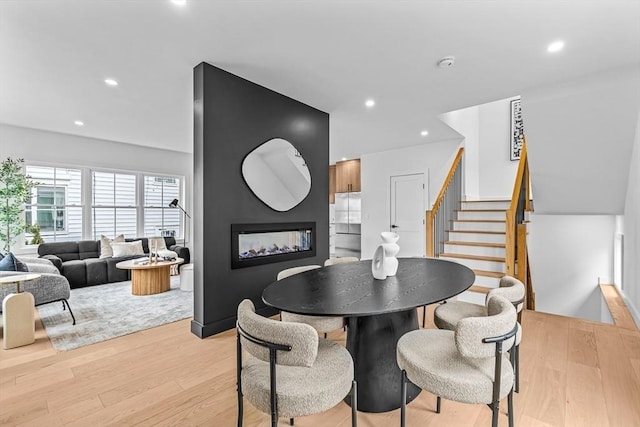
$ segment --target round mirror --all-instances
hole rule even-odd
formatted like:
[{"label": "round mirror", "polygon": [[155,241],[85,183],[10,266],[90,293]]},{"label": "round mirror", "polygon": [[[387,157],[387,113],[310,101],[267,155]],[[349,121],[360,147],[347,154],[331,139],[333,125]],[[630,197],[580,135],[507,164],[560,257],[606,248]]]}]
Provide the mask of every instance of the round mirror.
[{"label": "round mirror", "polygon": [[257,197],[268,206],[277,211],[288,211],[303,201],[309,193],[311,188],[311,176],[305,161],[299,151],[289,142],[280,138],[274,138],[262,144],[247,155],[242,164],[242,171],[243,177],[248,186]]}]

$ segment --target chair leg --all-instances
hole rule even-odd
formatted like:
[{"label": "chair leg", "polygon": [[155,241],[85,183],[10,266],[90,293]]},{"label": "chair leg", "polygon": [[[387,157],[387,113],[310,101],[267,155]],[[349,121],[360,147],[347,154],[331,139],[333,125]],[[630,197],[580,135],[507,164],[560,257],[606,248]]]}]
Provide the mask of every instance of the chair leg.
[{"label": "chair leg", "polygon": [[519,393],[519,382],[520,376],[519,369],[520,365],[519,358],[519,345],[515,346],[515,391]]},{"label": "chair leg", "polygon": [[351,408],[352,414],[351,412],[352,420],[352,427],[357,427],[357,383],[354,379],[352,382],[351,399]]},{"label": "chair leg", "polygon": [[508,417],[509,427],[514,427],[514,419],[513,398],[513,389],[508,395]]},{"label": "chair leg", "polygon": [[406,385],[407,379],[405,370],[402,370],[401,379],[401,411],[400,426],[405,427],[406,413],[406,399],[407,389]]},{"label": "chair leg", "polygon": [[422,327],[425,328],[426,326],[426,306],[427,305],[423,306],[423,318]]},{"label": "chair leg", "polygon": [[327,338],[327,334],[325,331],[324,336],[325,340]]},{"label": "chair leg", "polygon": [[499,401],[497,404],[495,403],[491,405],[492,413],[492,427],[498,427],[499,407]]},{"label": "chair leg", "polygon": [[76,324],[76,320],[74,315],[67,300],[65,298],[63,301],[63,308],[66,303],[67,309],[68,307],[69,312],[72,317],[73,322],[72,325],[74,325]]},{"label": "chair leg", "polygon": [[290,425],[293,426],[294,424],[294,419],[292,416],[289,421]]},{"label": "chair leg", "polygon": [[437,396],[436,409],[436,413],[438,413],[438,415],[441,411],[441,397],[439,396]]}]

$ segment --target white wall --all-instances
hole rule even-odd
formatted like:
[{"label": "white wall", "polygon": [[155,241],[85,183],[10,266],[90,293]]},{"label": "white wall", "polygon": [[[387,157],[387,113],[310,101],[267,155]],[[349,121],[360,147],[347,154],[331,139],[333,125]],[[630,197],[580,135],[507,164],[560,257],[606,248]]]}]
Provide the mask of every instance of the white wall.
[{"label": "white wall", "polygon": [[623,276],[622,291],[625,297],[628,306],[635,318],[636,324],[640,326],[640,266],[638,261],[640,258],[640,115],[639,113],[631,159],[631,163],[627,189],[624,217],[624,233]]},{"label": "white wall", "polygon": [[408,148],[365,155],[361,157],[362,214],[361,239],[361,259],[371,259],[376,247],[381,243],[380,232],[389,230],[390,218],[390,177],[396,175],[404,175],[421,173],[425,174],[425,200],[427,204],[424,211],[429,209],[436,197],[454,159],[460,143],[457,139],[426,144]]},{"label": "white wall", "polygon": [[510,161],[509,150],[510,120],[510,101],[516,98],[508,98],[443,114],[439,118],[459,133],[464,137],[465,154],[464,159],[464,193],[467,200],[486,199],[498,199],[511,198],[518,161]]},{"label": "white wall", "polygon": [[546,215],[532,214],[529,229],[528,245],[532,279],[536,297],[536,310],[545,312],[597,321],[601,321],[601,294],[597,284],[599,278],[605,283],[609,283],[613,276],[613,238],[616,227],[616,218],[612,215]]},{"label": "white wall", "polygon": [[479,157],[479,178],[480,198],[485,199],[499,199],[510,198],[513,191],[515,176],[517,172],[518,161],[510,161],[510,101],[515,98],[511,98],[480,105],[478,109],[479,119],[479,140],[480,144]]},{"label": "white wall", "polygon": [[[111,141],[90,138],[0,124],[0,159],[4,160],[8,157],[23,158],[27,161],[49,163],[53,165],[91,167],[185,176],[185,194],[187,202],[184,206],[187,211],[191,212],[192,196],[193,158],[191,154],[167,150],[157,149]],[[192,241],[190,229],[188,241]]]}]

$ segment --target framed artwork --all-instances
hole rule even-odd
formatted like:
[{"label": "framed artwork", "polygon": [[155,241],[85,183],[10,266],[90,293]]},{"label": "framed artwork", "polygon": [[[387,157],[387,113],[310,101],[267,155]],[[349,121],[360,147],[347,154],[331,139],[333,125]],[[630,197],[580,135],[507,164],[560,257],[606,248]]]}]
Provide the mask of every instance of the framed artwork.
[{"label": "framed artwork", "polygon": [[519,160],[524,140],[524,131],[520,97],[511,101],[510,104],[510,160],[514,161]]}]

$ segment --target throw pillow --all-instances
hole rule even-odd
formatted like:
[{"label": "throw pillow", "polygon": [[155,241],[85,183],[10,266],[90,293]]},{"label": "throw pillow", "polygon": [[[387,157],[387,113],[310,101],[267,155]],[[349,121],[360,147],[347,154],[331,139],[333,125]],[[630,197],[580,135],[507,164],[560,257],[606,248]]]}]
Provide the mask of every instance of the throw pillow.
[{"label": "throw pillow", "polygon": [[9,253],[0,260],[0,271],[8,271],[25,272],[29,271],[26,265],[18,260],[10,251]]},{"label": "throw pillow", "polygon": [[137,256],[141,255],[145,255],[142,244],[141,240],[131,242],[111,243],[113,258],[122,257]]},{"label": "throw pillow", "polygon": [[112,249],[111,244],[115,242],[125,242],[125,238],[123,234],[121,234],[112,239],[111,239],[104,235],[101,235],[100,241],[100,245],[101,249],[100,258],[109,258],[113,256],[113,252]]},{"label": "throw pillow", "polygon": [[167,249],[164,237],[149,237],[148,240],[148,247],[150,252],[152,252],[156,250],[156,246],[155,246],[157,243],[157,251],[158,251]]}]

